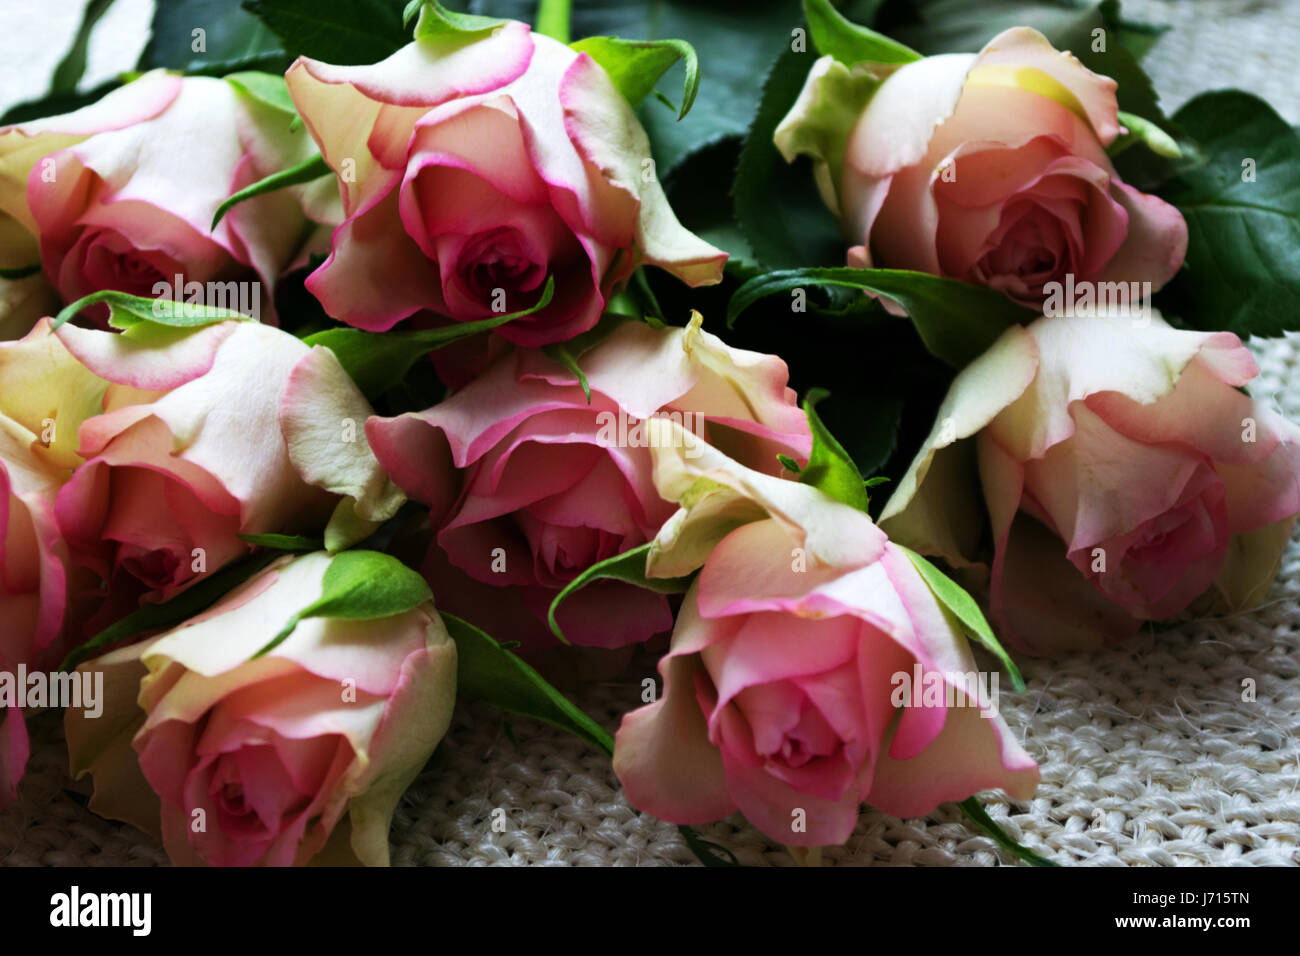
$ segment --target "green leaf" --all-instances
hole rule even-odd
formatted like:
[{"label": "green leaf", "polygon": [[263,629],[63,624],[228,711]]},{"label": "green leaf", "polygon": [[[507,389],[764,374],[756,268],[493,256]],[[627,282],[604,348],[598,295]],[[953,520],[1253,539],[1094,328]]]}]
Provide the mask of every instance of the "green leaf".
[{"label": "green leaf", "polygon": [[799,481],[817,488],[835,499],[864,512],[868,510],[869,501],[862,476],[853,460],[831,433],[825,427],[815,410],[815,405],[830,395],[825,389],[813,388],[805,397],[803,404],[813,438],[810,459],[800,475]]},{"label": "green leaf", "polygon": [[998,824],[990,817],[976,798],[972,796],[957,804],[965,816],[978,826],[983,832],[1004,848],[1033,866],[1042,867],[1059,867],[1060,864],[1041,856],[1012,840]]},{"label": "green leaf", "polygon": [[663,594],[684,593],[689,587],[692,577],[672,578],[651,578],[646,576],[646,563],[651,543],[647,543],[623,553],[593,564],[567,584],[554,598],[548,611],[548,623],[553,634],[563,643],[569,644],[555,618],[560,605],[572,594],[596,580],[607,579],[620,581]]},{"label": "green leaf", "polygon": [[803,470],[796,460],[783,454],[778,454],[777,459],[784,469],[798,475]]},{"label": "green leaf", "polygon": [[906,46],[866,27],[851,22],[836,10],[828,0],[804,0],[803,7],[814,45],[822,55],[829,55],[847,65],[863,62],[905,64],[920,59],[920,54]]},{"label": "green leaf", "polygon": [[91,35],[99,20],[112,4],[113,0],[91,0],[84,9],[82,19],[69,49],[54,70],[50,86],[50,94],[55,95],[75,93],[86,69],[88,47]]},{"label": "green leaf", "polygon": [[189,74],[222,75],[209,72],[214,65],[236,61],[262,60],[286,60],[276,36],[253,15],[231,0],[165,0],[154,4],[150,37],[135,67],[141,71],[162,68],[184,71]]},{"label": "green leaf", "polygon": [[409,24],[410,20],[418,16],[413,36],[418,40],[436,40],[446,38],[470,42],[485,37],[507,21],[501,18],[476,15],[450,10],[435,0],[411,0],[403,13],[403,22]]},{"label": "green leaf", "polygon": [[905,309],[930,353],[955,368],[961,368],[983,352],[1013,323],[1031,321],[1035,314],[1013,303],[1000,293],[987,288],[924,273],[900,270],[835,267],[776,271],[752,279],[736,290],[729,303],[727,313],[728,326],[753,303],[767,296],[789,292],[794,289],[826,285],[860,289],[891,298]]},{"label": "green leaf", "polygon": [[457,648],[458,674],[457,694],[461,698],[483,700],[511,713],[536,719],[574,734],[612,755],[614,742],[612,736],[547,682],[529,665],[480,629],[466,621],[446,612],[439,612]]},{"label": "green leaf", "polygon": [[160,604],[145,604],[71,651],[59,667],[60,672],[71,670],[83,661],[95,655],[96,651],[142,634],[169,630],[208,608],[227,593],[260,571],[280,556],[271,551],[227,566],[182,591],[170,600]]},{"label": "green leaf", "polygon": [[351,550],[341,552],[333,557],[322,578],[321,596],[292,617],[274,638],[253,655],[253,659],[262,657],[288,638],[301,620],[312,617],[323,617],[359,620],[386,618],[408,611],[433,598],[429,586],[423,577],[394,557],[377,551]]},{"label": "green leaf", "polygon": [[227,75],[223,78],[240,92],[280,111],[296,116],[298,111],[288,91],[286,82],[283,75],[253,70],[244,70]]},{"label": "green leaf", "polygon": [[0,279],[10,281],[14,281],[23,279],[41,272],[42,266],[38,263],[29,266],[7,269],[0,269]]},{"label": "green leaf", "polygon": [[397,0],[245,0],[244,8],[259,18],[281,41],[286,51],[293,55],[303,55],[337,65],[371,64],[384,59],[411,40],[402,22],[403,5]]},{"label": "green leaf", "polygon": [[317,154],[296,165],[272,174],[236,192],[220,204],[215,211],[211,225],[213,231],[227,212],[235,206],[249,199],[284,188],[312,181],[333,173],[321,155]]},{"label": "green leaf", "polygon": [[572,44],[573,49],[589,54],[610,76],[616,86],[632,106],[637,106],[650,94],[663,74],[679,60],[685,63],[685,77],[682,103],[677,115],[680,120],[688,114],[697,96],[699,85],[699,62],[694,48],[686,41],[674,39],[652,40],[629,40],[608,36],[586,37]]},{"label": "green leaf", "polygon": [[267,534],[237,534],[238,539],[250,544],[275,550],[294,552],[308,552],[322,550],[324,546],[322,539],[304,536],[269,533]]},{"label": "green leaf", "polygon": [[973,597],[923,556],[903,546],[895,544],[903,550],[935,596],[961,623],[970,636],[996,657],[1007,670],[1016,691],[1024,692],[1026,688],[1022,676],[1014,662],[998,640]]},{"label": "green leaf", "polygon": [[191,329],[227,320],[256,321],[248,315],[224,308],[177,301],[167,298],[146,298],[115,290],[101,290],[83,297],[64,307],[56,316],[53,328],[58,328],[89,306],[105,302],[110,309],[109,326],[130,333],[141,327],[165,327],[175,329]]},{"label": "green leaf", "polygon": [[1178,110],[1174,120],[1201,144],[1208,160],[1204,165],[1180,173],[1161,190],[1161,197],[1177,206],[1188,224],[1189,242],[1184,267],[1156,299],[1156,305],[1181,317],[1191,327],[1207,330],[1227,329],[1241,336],[1272,336],[1300,328],[1300,135],[1263,100],[1242,91],[1221,91],[1200,95]]},{"label": "green leaf", "polygon": [[373,333],[351,328],[328,329],[309,336],[303,340],[308,345],[322,345],[331,349],[365,396],[372,401],[402,380],[418,359],[430,352],[456,341],[529,315],[545,307],[551,301],[554,291],[554,276],[547,281],[537,302],[524,310],[472,322],[457,322],[445,327],[427,330]]},{"label": "green leaf", "polygon": [[[788,268],[842,260],[844,243],[840,228],[818,194],[807,159],[787,164],[773,142],[773,133],[796,100],[808,74],[810,56],[787,50],[773,62],[763,82],[760,102],[748,130],[735,171],[732,187],[734,217],[752,254],[764,266]],[[835,98],[847,113],[854,108],[847,104],[848,97]],[[845,114],[845,137],[851,119]]]}]

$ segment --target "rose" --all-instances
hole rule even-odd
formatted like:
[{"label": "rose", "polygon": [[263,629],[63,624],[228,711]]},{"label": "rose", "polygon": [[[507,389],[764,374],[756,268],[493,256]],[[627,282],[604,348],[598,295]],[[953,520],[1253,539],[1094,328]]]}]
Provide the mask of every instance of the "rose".
[{"label": "rose", "polygon": [[[106,384],[81,367],[51,334],[49,320],[43,320],[21,341],[0,343],[0,673],[15,675],[20,664],[39,669],[56,666],[64,647],[59,639],[64,630],[70,594],[68,556],[55,519],[55,495],[79,459],[74,451],[77,422],[95,413]],[[27,739],[21,711],[10,711],[0,699],[0,807],[12,800],[27,759]]]},{"label": "rose", "polygon": [[355,531],[357,523],[391,516],[402,497],[383,477],[359,434],[370,409],[329,350],[309,348],[294,336],[253,322],[228,321],[192,331],[151,328],[144,335],[108,333],[65,325],[56,334],[79,361],[109,383],[100,413],[79,428],[80,454],[87,459],[57,495],[58,522],[77,560],[107,580],[135,579],[137,586],[109,588],[119,596],[144,590],[163,600],[250,550],[239,535],[317,531],[333,510]]},{"label": "rose", "polygon": [[[72,773],[92,773],[96,786],[91,808],[161,835],[173,863],[300,865],[327,848],[324,858],[384,866],[388,861],[388,830],[398,799],[427,761],[449,724],[455,695],[456,648],[429,602],[402,612],[363,619],[302,617],[284,641],[261,657],[253,656],[320,595],[333,558],[319,552],[296,558],[284,557],[222,599],[205,613],[170,632],[81,665],[81,669],[105,672],[105,715],[93,721],[72,708],[65,715]],[[346,811],[351,825],[337,827]]]},{"label": "rose", "polygon": [[[104,288],[144,296],[194,299],[196,286],[220,285],[210,296],[237,300],[218,302],[258,316],[270,303],[275,281],[297,251],[306,227],[302,190],[274,191],[236,205],[214,229],[210,226],[217,207],[232,193],[282,168],[312,145],[306,133],[289,134],[286,115],[223,80],[199,77],[180,78],[159,72],[148,74],[80,112],[0,130],[0,209],[10,217],[8,233],[20,226],[39,239],[40,260],[46,274],[67,303]],[[327,216],[328,205],[318,200],[310,204],[314,215]]]},{"label": "rose", "polygon": [[[787,365],[777,357],[733,349],[700,328],[698,312],[687,328],[654,329],[640,322],[624,322],[577,358],[591,392],[590,403],[574,375],[539,351],[522,350],[499,359],[482,377],[427,411],[367,422],[367,435],[382,466],[410,496],[432,506],[438,546],[430,552],[429,574],[446,607],[535,648],[553,642],[543,622],[554,595],[589,565],[649,541],[672,509],[654,491],[644,420],[661,413],[685,422],[692,449],[707,441],[766,471],[779,472],[778,453],[806,460],[812,443],[805,418],[787,385]],[[558,620],[571,642],[612,648],[640,641],[672,625],[666,598],[616,582],[601,581],[576,592],[560,609]]]},{"label": "rose", "polygon": [[655,482],[662,494],[686,503],[651,548],[651,575],[678,575],[704,564],[679,613],[670,651],[661,662],[663,696],[624,717],[616,737],[614,768],[632,805],[673,823],[707,823],[739,810],[767,836],[793,846],[841,845],[853,832],[862,802],[901,817],[923,816],[941,802],[963,799],[980,790],[999,786],[1018,799],[1029,799],[1038,782],[1038,769],[996,712],[996,685],[979,675],[965,640],[903,550],[890,542],[865,514],[832,499],[809,485],[753,473],[710,448],[694,463],[664,444],[656,448]]},{"label": "rose", "polygon": [[555,299],[544,308],[498,330],[510,342],[533,346],[567,339],[594,326],[610,297],[640,263],[658,264],[692,285],[719,282],[725,255],[680,226],[654,176],[646,134],[607,74],[590,58],[517,22],[506,21],[494,30],[455,35],[432,34],[420,23],[414,41],[377,65],[338,67],[302,57],[287,72],[288,87],[326,162],[337,172],[346,218],[334,234],[332,255],[306,282],[329,314],[363,329],[382,331],[424,309],[463,322],[527,308],[537,300],[549,275],[555,279]]},{"label": "rose", "polygon": [[[864,64],[851,70],[825,56],[814,66],[802,95],[776,132],[775,142],[789,161],[802,152],[813,156],[823,197],[857,244],[848,251],[849,266],[911,269],[991,286],[1026,306],[1041,307],[1048,283],[1066,283],[1146,282],[1157,290],[1179,270],[1187,248],[1187,226],[1177,209],[1122,182],[1104,151],[1120,131],[1114,81],[1089,71],[1070,54],[1057,52],[1039,32],[1021,27],[1001,32],[980,53],[932,56],[898,67]],[[859,116],[847,110],[854,95],[867,101]]]},{"label": "rose", "polygon": [[174,99],[181,80],[158,71],[111,92],[98,101],[71,113],[0,128],[0,269],[21,270],[40,264],[38,229],[27,202],[27,186],[33,172],[42,182],[53,183],[56,169],[52,152],[81,142],[95,133],[125,128],[152,119]]},{"label": "rose", "polygon": [[[992,612],[1008,639],[1030,653],[1054,653],[1133,635],[1143,620],[1173,617],[1213,587],[1227,606],[1237,610],[1260,602],[1273,580],[1300,502],[1300,430],[1239,390],[1258,373],[1254,360],[1234,334],[1175,330],[1157,318],[1146,326],[1105,313],[1078,318],[1047,318],[1012,328],[955,379],[933,430],[882,514],[882,526],[897,540],[962,566],[979,560],[985,509],[993,527]],[[972,451],[976,453],[983,505],[975,491]]]}]

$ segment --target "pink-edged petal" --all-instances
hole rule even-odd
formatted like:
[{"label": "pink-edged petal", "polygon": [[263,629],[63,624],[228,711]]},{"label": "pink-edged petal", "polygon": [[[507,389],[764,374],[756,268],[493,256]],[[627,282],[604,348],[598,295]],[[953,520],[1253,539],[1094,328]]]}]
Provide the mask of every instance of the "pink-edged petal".
[{"label": "pink-edged petal", "polygon": [[560,85],[560,101],[564,107],[564,128],[583,159],[607,181],[627,193],[638,205],[635,228],[636,245],[647,262],[665,269],[689,285],[696,286],[720,282],[727,255],[684,228],[677,219],[656,176],[646,177],[644,161],[650,158],[649,143],[644,129],[605,71],[585,53],[579,55],[567,69]]},{"label": "pink-edged petal", "polygon": [[[1102,144],[1107,145],[1119,134],[1118,109],[1115,79],[1088,70],[1072,53],[1056,50],[1041,33],[1029,27],[1015,27],[1004,31],[988,42],[978,55],[976,69],[985,68],[985,76],[975,75],[972,81],[1024,88],[1056,101],[1085,116]],[[1033,76],[1034,72],[1047,75],[1055,84],[1047,84]]]},{"label": "pink-edged petal", "polygon": [[[453,37],[409,43],[381,62],[362,66],[335,66],[300,56],[285,76],[291,96],[329,165],[340,173],[346,160],[352,160],[355,176],[341,180],[345,209],[350,212],[365,199],[373,167],[380,165],[375,155],[395,151],[403,153],[414,123],[425,111],[458,97],[477,95],[500,88],[523,74],[533,56],[533,42],[528,25],[511,21],[491,36],[469,44],[462,38]],[[384,131],[383,141],[371,145],[371,136],[378,128]]]},{"label": "pink-edged petal", "polygon": [[553,409],[588,408],[582,389],[576,383],[559,389],[543,381],[517,379],[517,357],[512,354],[502,357],[481,376],[434,407],[416,415],[427,424],[444,432],[456,466],[462,468],[480,457],[528,417]]},{"label": "pink-edged petal", "polygon": [[[713,643],[701,653],[716,688],[718,707],[726,707],[739,693],[757,685],[826,672],[852,661],[858,649],[858,633],[862,622],[850,616],[829,617],[817,620],[806,620],[779,613],[757,613],[744,616],[739,630],[725,641]],[[701,578],[700,593],[707,591],[709,582]],[[701,607],[701,617],[712,617],[706,611]]]},{"label": "pink-edged petal", "polygon": [[180,93],[182,78],[157,69],[111,92],[98,101],[71,113],[44,118],[0,129],[0,210],[17,220],[31,233],[39,231],[27,204],[26,192],[30,173],[41,159],[97,133],[127,128],[146,121],[166,109]]},{"label": "pink-edged petal", "polygon": [[939,212],[931,189],[934,173],[920,166],[909,166],[893,174],[890,190],[885,197],[870,233],[868,244],[879,265],[938,274],[943,273],[936,249],[936,238],[939,225]]},{"label": "pink-edged petal", "polygon": [[891,751],[881,755],[877,762],[871,788],[864,799],[873,807],[902,818],[925,816],[941,803],[962,800],[982,790],[999,788],[1016,800],[1029,800],[1041,779],[1037,764],[1026,752],[1000,717],[985,718],[976,707],[958,707],[949,711],[942,733],[919,754],[898,760]]},{"label": "pink-edged petal", "polygon": [[661,819],[680,824],[701,824],[720,819],[735,811],[737,805],[728,791],[722,758],[709,739],[705,718],[697,702],[694,686],[695,674],[704,672],[700,660],[686,649],[704,642],[702,633],[715,626],[696,614],[694,589],[686,595],[674,632],[674,649],[658,665],[664,680],[662,695],[653,703],[625,715],[615,738],[613,767],[630,804]]},{"label": "pink-edged petal", "polygon": [[[889,76],[873,96],[850,136],[844,164],[873,179],[888,177],[919,162],[926,154],[935,129],[954,113],[968,72],[977,58],[970,54],[945,54],[924,58],[905,65]],[[880,130],[888,130],[890,135],[879,135]]]},{"label": "pink-edged petal", "polygon": [[172,389],[205,375],[211,370],[218,349],[234,330],[237,322],[223,322],[195,330],[151,330],[150,338],[142,339],[114,333],[83,329],[67,323],[55,333],[66,348],[82,365],[101,378],[142,390],[157,391]]},{"label": "pink-edged petal", "polygon": [[1146,406],[1171,392],[1189,363],[1206,349],[1233,349],[1240,343],[1228,333],[1206,333],[1174,329],[1158,318],[1142,322],[1114,311],[1081,317],[1061,316],[1040,318],[1027,328],[1039,352],[1038,373],[1020,398],[1002,411],[988,427],[995,439],[1021,462],[1040,457],[1050,448],[1075,433],[1070,404],[1101,392],[1116,391]]},{"label": "pink-edged petal", "polygon": [[723,759],[729,793],[746,819],[770,838],[791,846],[835,846],[846,842],[856,826],[862,795],[851,786],[837,801],[798,791],[762,766],[754,767],[736,759],[730,751],[723,750]]},{"label": "pink-edged petal", "polygon": [[995,541],[995,552],[990,581],[990,611],[1000,634],[1015,647],[1034,656],[1056,656],[1076,650],[1088,650],[1131,636],[1140,628],[1140,621],[1101,594],[1066,557],[1065,547],[1058,536],[1032,517],[1019,510],[1023,478],[1022,466],[986,434],[978,438],[980,473]]},{"label": "pink-edged petal", "polygon": [[1040,355],[1032,334],[1017,324],[1008,329],[987,351],[958,373],[938,411],[931,432],[887,502],[880,519],[881,527],[895,540],[925,553],[941,555],[955,566],[970,564],[983,529],[979,504],[969,486],[972,449],[956,443],[974,435],[1020,398],[1036,377]]},{"label": "pink-edged petal", "polygon": [[306,279],[306,286],[328,313],[362,329],[383,332],[420,309],[437,308],[442,304],[436,270],[413,239],[401,227],[398,189],[393,189],[372,205],[348,219],[333,233],[330,257]]},{"label": "pink-edged petal", "polygon": [[[349,497],[355,502],[355,514],[366,521],[382,521],[392,516],[406,498],[385,473],[360,429],[374,415],[371,407],[330,349],[318,345],[295,365],[286,380],[280,397],[279,422],[290,460],[303,481],[332,493]],[[344,431],[351,424],[350,440]]]},{"label": "pink-edged petal", "polygon": [[1183,263],[1188,245],[1188,230],[1186,222],[1178,209],[1155,196],[1143,193],[1121,182],[1113,181],[1111,190],[1114,200],[1128,212],[1128,228],[1125,240],[1098,274],[1098,281],[1123,282],[1151,282],[1152,291],[1158,291],[1175,275]]},{"label": "pink-edged petal", "polygon": [[1132,440],[1113,429],[1081,402],[1071,409],[1076,429],[1071,438],[1048,449],[1042,458],[1024,463],[1024,487],[1043,510],[1070,552],[1089,548],[1126,533],[1171,510],[1184,497],[1184,490],[1205,467],[1205,458],[1185,448],[1170,444],[1154,445]]},{"label": "pink-edged petal", "polygon": [[459,483],[447,444],[446,433],[426,420],[421,413],[407,413],[393,418],[372,417],[366,420],[365,432],[368,443],[383,469],[400,488],[414,499],[430,506],[433,520],[439,522],[459,493]]},{"label": "pink-edged petal", "polygon": [[653,543],[646,567],[652,576],[673,576],[687,573],[704,563],[713,545],[737,527],[737,520],[753,520],[767,514],[783,526],[790,540],[784,547],[803,549],[809,569],[862,567],[875,561],[883,549],[886,537],[863,513],[834,500],[811,486],[751,470],[716,451],[668,419],[652,418],[645,426],[655,462],[654,483],[665,500],[690,503],[668,521]]}]

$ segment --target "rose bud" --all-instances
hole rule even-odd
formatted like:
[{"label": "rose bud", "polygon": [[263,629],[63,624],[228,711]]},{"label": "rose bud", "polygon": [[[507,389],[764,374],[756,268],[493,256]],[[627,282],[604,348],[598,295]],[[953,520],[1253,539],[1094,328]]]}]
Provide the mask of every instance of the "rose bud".
[{"label": "rose bud", "polygon": [[73,775],[92,774],[96,785],[90,808],[160,836],[173,863],[246,866],[302,864],[321,854],[321,861],[385,865],[389,862],[388,831],[399,798],[427,761],[448,727],[455,698],[456,649],[430,601],[394,614],[361,619],[302,615],[286,639],[261,656],[257,654],[326,591],[332,558],[321,552],[280,559],[197,617],[160,636],[114,651],[79,668],[104,671],[107,700],[103,717],[91,721],[73,709],[64,716]]},{"label": "rose bud", "polygon": [[[656,329],[636,321],[625,322],[576,358],[591,390],[590,404],[574,374],[538,350],[521,350],[499,359],[485,374],[428,411],[369,420],[366,433],[382,466],[407,495],[431,506],[437,540],[428,571],[447,608],[523,643],[528,651],[554,643],[545,624],[547,609],[558,591],[592,564],[648,542],[673,510],[654,490],[645,420],[660,414],[683,422],[692,450],[710,442],[764,471],[779,472],[778,453],[805,460],[812,444],[806,420],[787,385],[788,369],[778,357],[730,348],[701,327],[697,312],[688,327]],[[567,638],[576,644],[617,647],[639,642],[672,626],[666,597],[616,582],[600,581],[578,591],[560,607],[558,620]]]},{"label": "rose bud", "polygon": [[[75,452],[77,423],[96,412],[106,384],[78,364],[50,331],[50,320],[43,320],[21,341],[0,343],[0,673],[15,675],[20,664],[36,670],[56,667],[64,650],[61,640],[70,599],[68,555],[57,525],[54,505],[58,491],[80,459]],[[22,712],[0,698],[0,808],[12,800],[27,759],[28,747]]]},{"label": "rose bud", "polygon": [[337,172],[346,219],[334,234],[332,255],[306,282],[329,314],[359,328],[380,332],[424,309],[457,321],[479,320],[534,305],[551,275],[556,297],[538,312],[497,330],[511,342],[533,346],[569,339],[595,325],[609,298],[641,263],[661,266],[692,286],[719,282],[725,255],[680,226],[655,175],[646,134],[609,77],[592,59],[513,20],[478,38],[421,37],[378,64],[340,67],[301,57],[287,72],[288,87],[326,162]]},{"label": "rose bud", "polygon": [[[254,322],[228,321],[187,332],[164,329],[144,338],[65,326],[56,333],[82,364],[110,382],[101,413],[80,426],[80,452],[86,460],[58,494],[58,522],[77,560],[108,580],[135,579],[134,590],[164,601],[203,576],[250,552],[239,534],[316,533],[340,506],[362,518],[387,518],[401,502],[401,494],[364,474],[349,484],[340,463],[352,458],[379,471],[364,442],[363,423],[371,411],[328,349],[311,349],[294,336]],[[341,505],[335,494],[353,494],[357,500]]]},{"label": "rose bud", "polygon": [[1232,333],[1176,330],[1157,318],[1144,325],[1111,313],[1042,319],[1026,327],[1014,326],[954,380],[929,437],[883,511],[881,525],[896,540],[961,566],[984,561],[985,513],[992,529],[990,600],[993,616],[1008,640],[1031,654],[1054,654],[1130,637],[1145,621],[1173,617],[1201,598],[1237,610],[1258,604],[1272,583],[1300,503],[1300,430],[1240,390],[1259,371],[1250,353]]},{"label": "rose bud", "polygon": [[[655,448],[655,481],[662,494],[685,503],[651,548],[650,574],[678,575],[703,565],[680,610],[670,650],[660,663],[664,691],[657,701],[625,715],[616,737],[614,767],[631,805],[672,823],[700,825],[739,811],[768,837],[792,846],[839,845],[853,833],[862,803],[901,817],[921,817],[941,804],[998,786],[1017,799],[1030,799],[1039,779],[1038,768],[997,713],[995,683],[979,674],[965,639],[910,560],[864,514],[805,484],[752,472],[709,447],[693,462],[663,441]],[[673,430],[671,423],[652,422],[655,432]]]},{"label": "rose bud", "polygon": [[[223,79],[147,74],[79,112],[0,130],[0,209],[39,240],[39,262],[66,303],[100,289],[114,289],[141,296],[196,300],[196,289],[203,289],[203,302],[260,316],[270,307],[274,283],[296,253],[307,227],[301,189],[270,192],[234,206],[213,230],[214,212],[230,195],[293,162],[312,144],[306,132],[288,133],[289,116],[242,92]],[[317,200],[312,211],[321,216],[327,205]],[[97,305],[95,314],[106,320],[107,308]]]},{"label": "rose bud", "polygon": [[[848,252],[848,265],[916,270],[988,286],[1029,307],[1040,308],[1048,283],[1138,282],[1159,290],[1181,266],[1188,242],[1187,225],[1176,208],[1121,181],[1104,150],[1120,132],[1115,80],[1091,72],[1069,53],[1059,52],[1036,30],[1020,27],[999,33],[980,53],[931,56],[896,68],[863,63],[851,69],[825,56],[813,67],[802,94],[775,134],[775,143],[789,162],[799,153],[812,155],[820,192],[854,245]],[[866,102],[859,115],[853,115],[842,92],[854,88]]]}]

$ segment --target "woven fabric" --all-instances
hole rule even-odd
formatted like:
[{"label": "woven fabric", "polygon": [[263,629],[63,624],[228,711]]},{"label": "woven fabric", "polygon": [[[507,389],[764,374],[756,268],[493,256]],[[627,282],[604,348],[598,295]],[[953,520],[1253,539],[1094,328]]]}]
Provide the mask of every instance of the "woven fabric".
[{"label": "woven fabric", "polygon": [[[1002,714],[1042,767],[1042,783],[1033,801],[1015,804],[996,794],[983,795],[990,812],[1014,839],[1062,863],[1096,865],[1300,864],[1300,538],[1292,538],[1279,578],[1264,606],[1245,615],[1186,623],[1138,638],[1120,649],[1051,662],[1023,661],[1027,694],[1001,693]],[[508,730],[490,707],[462,706],[436,759],[409,790],[395,817],[391,838],[395,864],[685,865],[696,862],[674,827],[628,808],[604,755],[561,731],[519,719]],[[1129,17],[1174,25],[1146,61],[1169,111],[1202,90],[1236,85],[1267,98],[1292,123],[1300,123],[1300,92],[1293,83],[1300,56],[1300,13],[1293,2],[1128,0]],[[50,713],[31,720],[35,751],[16,806],[0,815],[0,864],[165,864],[161,848],[134,829],[95,817],[68,781],[59,717]],[[1013,862],[948,806],[922,820],[904,820],[866,811],[848,845],[824,852],[829,864],[988,865]],[[1300,336],[1253,344],[1263,372],[1251,391],[1300,422]],[[640,704],[641,680],[655,673],[647,655],[622,680],[589,686],[576,697],[579,704],[612,731],[622,712]],[[749,865],[790,865],[788,853],[737,817],[698,830]],[[1243,700],[1243,681],[1254,681],[1255,700]],[[505,810],[502,833],[492,827],[497,808]]]}]

